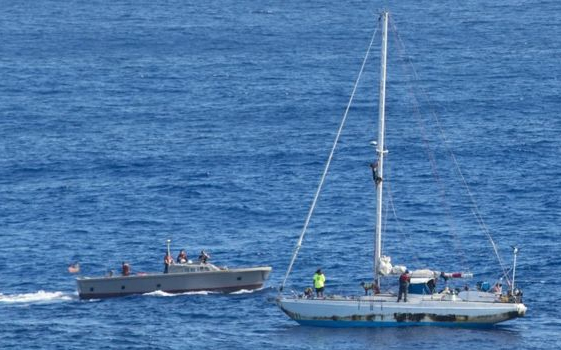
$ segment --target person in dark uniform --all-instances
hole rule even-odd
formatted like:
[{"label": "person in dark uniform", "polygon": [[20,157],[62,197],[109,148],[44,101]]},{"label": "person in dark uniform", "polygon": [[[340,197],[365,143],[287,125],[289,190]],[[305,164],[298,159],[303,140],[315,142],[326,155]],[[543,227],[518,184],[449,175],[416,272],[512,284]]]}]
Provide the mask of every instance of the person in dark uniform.
[{"label": "person in dark uniform", "polygon": [[402,274],[400,275],[399,282],[399,289],[397,302],[399,302],[403,296],[404,303],[405,302],[407,302],[407,296],[410,279],[409,270],[407,270]]},{"label": "person in dark uniform", "polygon": [[176,262],[181,264],[182,263],[187,263],[188,259],[185,250],[181,250],[177,258]]},{"label": "person in dark uniform", "polygon": [[203,250],[202,250],[198,258],[201,263],[206,264],[208,259],[210,259],[210,255]]}]

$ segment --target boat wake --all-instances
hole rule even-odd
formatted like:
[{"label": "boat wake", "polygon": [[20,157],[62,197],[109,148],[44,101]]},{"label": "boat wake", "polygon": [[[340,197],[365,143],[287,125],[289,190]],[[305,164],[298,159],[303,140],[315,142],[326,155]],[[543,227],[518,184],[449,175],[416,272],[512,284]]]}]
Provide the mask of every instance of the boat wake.
[{"label": "boat wake", "polygon": [[166,297],[172,297],[188,295],[202,295],[217,294],[216,292],[208,291],[198,291],[179,293],[169,293],[159,290],[157,290],[157,291],[141,294],[145,296]]},{"label": "boat wake", "polygon": [[249,290],[243,289],[238,291],[237,291],[229,293],[229,294],[234,295],[250,293],[252,293],[256,290]]},{"label": "boat wake", "polygon": [[78,299],[75,293],[60,292],[62,291],[49,292],[40,290],[34,293],[12,294],[7,294],[7,295],[0,293],[0,304],[42,304],[64,302],[70,301],[74,301]]},{"label": "boat wake", "polygon": [[260,292],[267,289],[266,287],[264,287],[260,288],[251,290],[241,289],[241,290],[229,293],[227,293],[231,295],[248,294],[258,293]]},{"label": "boat wake", "polygon": [[[219,295],[224,293],[213,291],[196,291],[180,293],[170,293],[159,290],[156,291],[142,294],[144,296],[167,297],[172,297],[190,295],[209,295],[214,294]],[[242,289],[238,291],[232,292],[225,295],[240,295],[258,293],[268,289],[269,288],[262,288],[251,290]]]},{"label": "boat wake", "polygon": [[215,294],[219,294],[219,292],[207,291],[195,291],[193,292],[187,292],[179,294],[181,295],[204,295]]}]

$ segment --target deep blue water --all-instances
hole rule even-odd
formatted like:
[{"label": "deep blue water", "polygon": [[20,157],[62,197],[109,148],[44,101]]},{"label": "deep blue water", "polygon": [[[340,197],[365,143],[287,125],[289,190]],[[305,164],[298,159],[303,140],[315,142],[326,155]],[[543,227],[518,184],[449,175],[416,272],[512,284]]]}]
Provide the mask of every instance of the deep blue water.
[{"label": "deep blue water", "polygon": [[[0,26],[0,348],[47,349],[177,349],[181,348],[366,349],[470,348],[476,345],[494,348],[558,349],[561,326],[558,316],[560,252],[561,140],[561,3],[554,1],[506,1],[496,5],[485,1],[404,1],[393,4],[377,1],[202,1],[49,1],[29,2],[2,0]],[[387,171],[395,214],[389,213],[383,249],[396,262],[415,268],[472,271],[478,280],[495,278],[499,272],[491,247],[472,214],[473,207],[446,156],[451,148],[480,211],[507,266],[512,260],[510,245],[521,246],[517,276],[529,309],[527,317],[487,330],[429,328],[332,330],[297,326],[270,302],[283,277],[379,13],[386,6],[399,37],[391,40],[388,74]],[[302,290],[320,265],[327,274],[329,293],[360,293],[358,283],[369,278],[372,265],[374,193],[368,166],[374,154],[368,143],[376,138],[378,50],[376,46],[349,116],[348,124],[288,287]],[[174,253],[184,247],[192,256],[205,247],[217,264],[232,266],[271,265],[275,269],[265,289],[252,293],[167,295],[159,293],[100,301],[78,301],[73,276],[65,270],[71,262],[80,261],[83,275],[102,274],[128,260],[134,272],[160,270],[167,238],[173,240]],[[447,143],[438,140],[433,115],[437,115]]]}]

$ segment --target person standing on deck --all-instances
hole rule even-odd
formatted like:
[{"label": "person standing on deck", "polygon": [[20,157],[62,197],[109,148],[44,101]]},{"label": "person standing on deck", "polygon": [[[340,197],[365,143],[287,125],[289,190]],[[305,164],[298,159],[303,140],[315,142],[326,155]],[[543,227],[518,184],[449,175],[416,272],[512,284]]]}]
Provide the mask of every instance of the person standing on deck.
[{"label": "person standing on deck", "polygon": [[324,290],[325,280],[325,276],[321,270],[322,269],[318,269],[314,275],[313,278],[314,287],[316,291],[316,295],[318,298],[324,296],[323,292]]},{"label": "person standing on deck", "polygon": [[169,270],[169,267],[172,263],[173,265],[173,257],[168,253],[166,253],[164,260],[165,267],[164,270],[164,274],[167,274]]},{"label": "person standing on deck", "polygon": [[408,286],[409,288],[410,279],[409,270],[407,270],[402,274],[400,275],[399,282],[399,289],[397,303],[401,300],[402,294],[403,296],[404,302],[407,302]]}]

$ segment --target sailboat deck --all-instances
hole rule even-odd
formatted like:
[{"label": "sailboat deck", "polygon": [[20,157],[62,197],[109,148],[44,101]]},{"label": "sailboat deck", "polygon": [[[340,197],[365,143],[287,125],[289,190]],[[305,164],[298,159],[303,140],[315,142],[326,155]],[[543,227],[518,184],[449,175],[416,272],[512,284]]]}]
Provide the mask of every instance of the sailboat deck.
[{"label": "sailboat deck", "polygon": [[[457,295],[452,294],[436,293],[438,294],[426,295],[409,294],[407,304],[415,304],[432,301],[437,302],[443,301],[450,302],[465,302],[496,303],[504,304],[509,302],[502,301],[498,298],[492,295],[485,298],[478,298],[475,300],[467,294],[468,298],[463,298]],[[353,296],[329,295],[323,298],[311,297],[312,298],[300,297],[296,297],[293,299],[327,301],[341,302],[348,301],[371,302],[382,303],[389,302],[393,303],[397,302],[397,295],[389,293],[383,293],[385,294],[380,294],[364,296]]]}]

